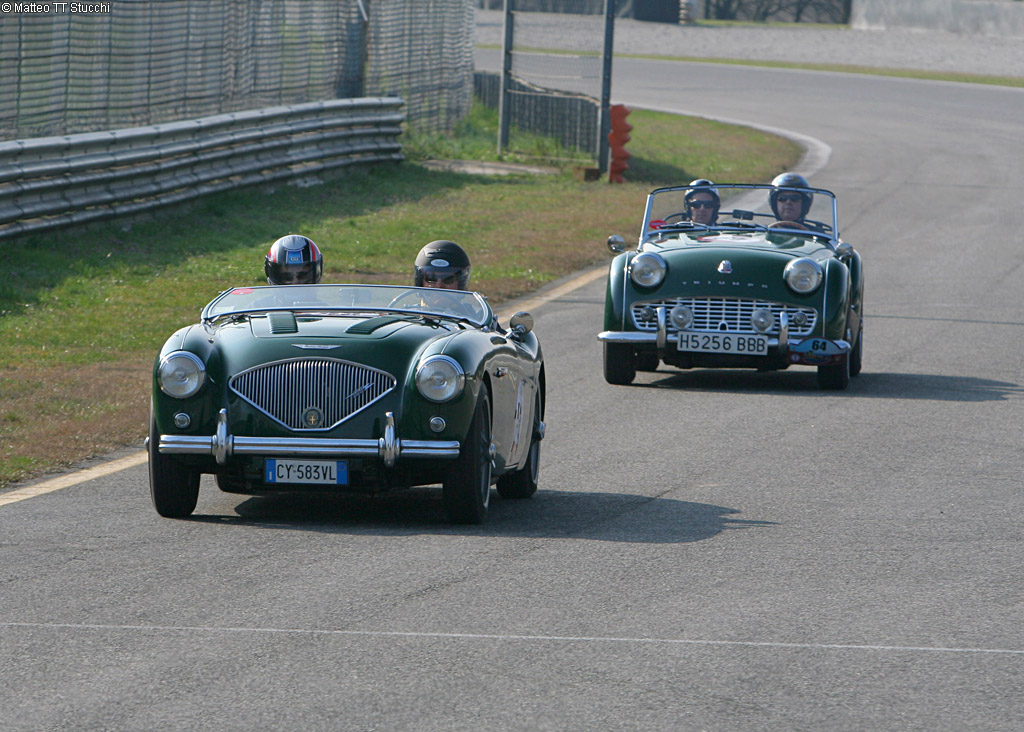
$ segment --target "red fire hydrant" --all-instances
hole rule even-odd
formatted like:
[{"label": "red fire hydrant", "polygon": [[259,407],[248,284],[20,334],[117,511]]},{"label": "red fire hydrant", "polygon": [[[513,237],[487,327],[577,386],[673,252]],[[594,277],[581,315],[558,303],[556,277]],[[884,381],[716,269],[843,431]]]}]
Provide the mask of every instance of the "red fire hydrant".
[{"label": "red fire hydrant", "polygon": [[631,111],[624,105],[618,104],[610,106],[609,113],[611,131],[608,136],[610,157],[609,172],[609,182],[620,183],[625,181],[622,174],[628,167],[627,161],[630,155],[625,149],[625,145],[630,139],[629,132],[634,128],[625,121]]}]

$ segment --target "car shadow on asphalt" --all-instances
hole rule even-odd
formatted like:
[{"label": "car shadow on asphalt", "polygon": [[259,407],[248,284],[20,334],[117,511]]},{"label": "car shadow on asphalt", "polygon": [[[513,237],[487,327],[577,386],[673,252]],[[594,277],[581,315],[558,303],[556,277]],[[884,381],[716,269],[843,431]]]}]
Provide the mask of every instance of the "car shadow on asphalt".
[{"label": "car shadow on asphalt", "polygon": [[632,387],[672,389],[729,393],[790,394],[798,396],[840,396],[862,398],[890,398],[966,402],[998,401],[1024,397],[1024,387],[1017,383],[967,376],[932,374],[873,372],[866,371],[851,379],[848,389],[839,391],[819,389],[815,370],[799,369],[770,372],[746,370],[701,369],[690,371],[663,370],[639,373]]},{"label": "car shadow on asphalt", "polygon": [[426,534],[580,539],[629,543],[686,543],[706,540],[724,532],[775,526],[773,522],[739,518],[739,509],[661,497],[585,491],[540,491],[528,500],[504,500],[493,490],[488,516],[483,524],[474,526],[451,525],[444,516],[440,486],[396,491],[382,496],[303,494],[278,494],[248,497],[231,509],[225,503],[240,497],[223,494],[208,506],[215,510],[208,514],[202,499],[195,515],[185,520],[269,529],[400,536]]}]

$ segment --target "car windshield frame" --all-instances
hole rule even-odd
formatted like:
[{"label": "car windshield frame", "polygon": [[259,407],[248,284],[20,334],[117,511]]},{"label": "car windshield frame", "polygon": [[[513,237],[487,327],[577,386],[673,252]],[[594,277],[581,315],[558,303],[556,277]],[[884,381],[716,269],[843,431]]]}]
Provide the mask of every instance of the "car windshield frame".
[{"label": "car windshield frame", "polygon": [[488,326],[493,318],[493,313],[485,297],[476,292],[407,286],[355,284],[290,285],[246,286],[230,288],[222,292],[202,309],[201,319],[205,322],[241,315],[283,311],[370,317],[389,314],[429,317],[464,322],[480,327]]},{"label": "car windshield frame", "polygon": [[[776,187],[769,184],[748,184],[726,183],[706,186],[670,186],[653,189],[647,197],[639,242],[641,250],[646,242],[655,239],[663,239],[666,233],[737,233],[752,232],[773,233],[784,232],[788,235],[810,237],[823,241],[835,251],[840,243],[838,224],[838,207],[836,195],[830,190],[820,188]],[[809,194],[814,197],[805,221],[809,224],[808,228],[782,226],[770,208],[769,197],[773,191]],[[716,194],[721,201],[716,224],[702,224],[674,217],[685,215],[685,196],[688,191],[701,189]]]}]

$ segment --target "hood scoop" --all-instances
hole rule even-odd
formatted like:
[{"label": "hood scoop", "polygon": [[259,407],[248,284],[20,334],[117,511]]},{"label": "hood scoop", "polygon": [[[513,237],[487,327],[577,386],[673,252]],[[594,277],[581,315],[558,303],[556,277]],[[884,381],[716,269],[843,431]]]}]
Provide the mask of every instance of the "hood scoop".
[{"label": "hood scoop", "polygon": [[347,334],[367,335],[384,326],[397,322],[406,321],[405,317],[389,315],[370,318],[353,325],[346,330]]},{"label": "hood scoop", "polygon": [[298,332],[298,326],[295,316],[292,312],[284,311],[268,312],[268,318],[271,334],[293,334]]}]

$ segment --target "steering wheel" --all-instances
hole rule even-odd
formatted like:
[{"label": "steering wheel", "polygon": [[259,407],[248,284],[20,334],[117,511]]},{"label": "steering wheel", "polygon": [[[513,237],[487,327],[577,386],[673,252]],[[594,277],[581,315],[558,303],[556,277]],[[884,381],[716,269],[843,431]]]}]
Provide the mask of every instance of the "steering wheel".
[{"label": "steering wheel", "polygon": [[394,297],[387,307],[422,307],[421,293],[416,290],[406,290],[406,291]]},{"label": "steering wheel", "polygon": [[684,221],[688,220],[688,214],[684,212],[679,212],[667,216],[662,220],[664,225],[665,224],[671,223],[674,219],[678,219],[680,221]]},{"label": "steering wheel", "polygon": [[809,230],[807,226],[796,221],[790,220],[782,220],[771,223],[768,227],[770,229],[790,229]]}]

